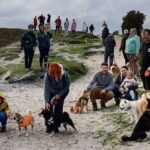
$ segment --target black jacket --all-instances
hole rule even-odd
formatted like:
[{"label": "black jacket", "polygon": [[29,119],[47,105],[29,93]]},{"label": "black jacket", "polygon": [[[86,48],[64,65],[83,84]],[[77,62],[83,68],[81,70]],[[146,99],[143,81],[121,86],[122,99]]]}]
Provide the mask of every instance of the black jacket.
[{"label": "black jacket", "polygon": [[116,43],[113,37],[111,36],[109,36],[109,37],[105,39],[105,52],[108,54],[113,54],[114,52],[114,48],[116,45]]},{"label": "black jacket", "polygon": [[102,31],[102,39],[106,39],[108,37],[109,33],[109,30],[106,26]]},{"label": "black jacket", "polygon": [[121,42],[120,48],[119,51],[125,52],[125,48],[127,37],[128,39],[129,34],[125,34],[122,39]]}]

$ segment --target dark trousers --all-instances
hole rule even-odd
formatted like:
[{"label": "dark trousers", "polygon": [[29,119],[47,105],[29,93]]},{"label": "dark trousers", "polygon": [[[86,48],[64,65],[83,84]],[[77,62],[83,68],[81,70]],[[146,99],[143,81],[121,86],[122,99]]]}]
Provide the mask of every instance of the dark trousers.
[{"label": "dark trousers", "polygon": [[[114,54],[113,53],[109,53],[105,52],[104,57],[104,62],[109,64],[109,68],[110,67],[112,66],[113,62]],[[109,60],[109,63],[108,62]]]},{"label": "dark trousers", "polygon": [[26,68],[31,68],[33,58],[34,54],[34,53],[33,49],[26,49],[24,48],[25,62],[25,68],[28,69]]},{"label": "dark trousers", "polygon": [[59,35],[60,33],[60,26],[56,26],[55,33],[55,35],[57,31]]},{"label": "dark trousers", "polygon": [[3,127],[4,126],[7,124],[7,116],[5,112],[1,111],[0,112],[0,121]]},{"label": "dark trousers", "polygon": [[143,72],[141,75],[141,78],[143,83],[144,89],[149,90],[150,90],[150,77],[145,77]]},{"label": "dark trousers", "polygon": [[126,53],[124,51],[123,54],[125,60],[125,64],[127,64],[129,61]]},{"label": "dark trousers", "polygon": [[115,86],[114,87],[113,91],[114,95],[114,98],[116,102],[116,104],[119,104],[120,102],[121,94],[119,90],[119,87]]},{"label": "dark trousers", "polygon": [[48,60],[49,46],[48,48],[39,48],[40,53],[40,57],[39,61],[40,63],[40,67],[43,68],[43,63],[44,61],[44,66],[46,69],[46,65]]}]

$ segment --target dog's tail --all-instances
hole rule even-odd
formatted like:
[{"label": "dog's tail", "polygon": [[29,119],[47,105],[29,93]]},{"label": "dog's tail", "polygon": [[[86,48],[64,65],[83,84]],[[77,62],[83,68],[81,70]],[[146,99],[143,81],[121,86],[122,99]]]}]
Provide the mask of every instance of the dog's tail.
[{"label": "dog's tail", "polygon": [[64,112],[64,114],[66,117],[64,118],[69,118],[65,121],[76,131],[74,132],[78,133],[77,129],[76,129],[74,124],[72,120],[67,112]]},{"label": "dog's tail", "polygon": [[70,112],[75,114],[79,112],[79,109],[72,106],[70,109]]}]

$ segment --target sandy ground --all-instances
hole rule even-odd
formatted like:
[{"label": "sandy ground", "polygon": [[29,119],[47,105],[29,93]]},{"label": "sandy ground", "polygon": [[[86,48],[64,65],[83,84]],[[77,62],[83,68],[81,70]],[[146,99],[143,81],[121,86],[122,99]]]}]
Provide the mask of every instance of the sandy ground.
[{"label": "sandy ground", "polygon": [[[78,134],[75,134],[72,129],[68,127],[68,132],[66,132],[62,126],[60,129],[60,133],[54,135],[45,133],[44,119],[38,116],[39,110],[44,106],[43,93],[43,81],[32,84],[14,84],[10,85],[6,84],[0,84],[0,90],[5,91],[8,96],[8,101],[12,109],[19,112],[23,114],[28,110],[32,111],[35,118],[35,123],[34,134],[30,134],[28,138],[23,135],[20,138],[18,135],[17,125],[14,120],[8,120],[7,133],[0,133],[0,150],[67,150],[65,149],[72,150],[99,150],[97,149],[106,150],[110,150],[114,149],[121,150],[134,150],[134,149],[138,150],[140,149],[145,150],[149,150],[149,146],[150,146],[148,142],[138,143],[132,142],[128,144],[117,144],[112,146],[111,143],[104,144],[103,139],[105,137],[94,138],[94,137],[98,130],[114,130],[114,126],[107,120],[105,120],[104,115],[111,112],[108,105],[107,111],[101,111],[93,112],[91,104],[89,101],[89,112],[82,114],[70,114],[73,120],[78,131]],[[86,87],[88,83],[91,79],[94,73],[98,71],[100,67],[100,65],[103,61],[103,56],[98,55],[94,55],[85,60],[83,60],[85,64],[89,69],[87,75],[76,81],[72,83],[70,88],[70,92],[68,96],[65,101],[65,105],[64,110],[69,112],[69,109],[80,96],[81,96],[82,92]],[[118,46],[116,48],[115,60],[119,63],[120,67],[124,62],[122,56],[119,56],[118,51]],[[114,101],[112,100],[109,105],[114,105]],[[118,110],[117,106],[115,112],[119,112],[119,108]],[[119,138],[123,133],[119,133],[121,134],[115,138]],[[121,42],[117,39],[117,45]],[[29,133],[31,133],[30,127],[28,129]]]}]

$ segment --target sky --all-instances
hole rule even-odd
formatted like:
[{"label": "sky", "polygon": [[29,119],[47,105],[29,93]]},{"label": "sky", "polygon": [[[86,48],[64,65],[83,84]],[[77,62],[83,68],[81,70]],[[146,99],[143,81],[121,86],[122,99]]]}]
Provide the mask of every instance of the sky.
[{"label": "sky", "polygon": [[53,29],[55,26],[54,21],[57,17],[59,15],[64,23],[65,18],[68,17],[71,24],[73,18],[76,20],[77,24],[77,29],[80,30],[82,29],[83,22],[86,22],[87,26],[93,23],[95,28],[95,33],[100,33],[102,28],[102,24],[105,20],[111,32],[115,31],[116,30],[121,30],[122,17],[123,17],[131,10],[136,10],[141,12],[145,14],[146,15],[146,19],[144,24],[144,28],[150,28],[150,0],[133,0],[135,1],[127,0],[0,0],[0,27],[17,28],[27,28],[28,24],[32,23],[33,21],[34,16],[39,16],[42,14],[46,17],[48,13],[52,15],[51,21],[51,25]]}]

